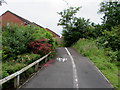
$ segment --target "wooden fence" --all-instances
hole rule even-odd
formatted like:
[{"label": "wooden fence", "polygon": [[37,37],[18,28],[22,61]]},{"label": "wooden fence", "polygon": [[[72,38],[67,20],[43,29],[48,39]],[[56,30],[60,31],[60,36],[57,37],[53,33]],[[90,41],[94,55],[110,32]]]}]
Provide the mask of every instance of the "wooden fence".
[{"label": "wooden fence", "polygon": [[25,67],[18,71],[0,80],[0,85],[1,85],[8,81],[12,79],[14,79],[14,88],[18,88],[20,84],[20,74],[21,74],[30,68],[35,65],[35,71],[37,71],[39,66],[39,62],[40,62],[45,59],[47,59],[47,58],[51,53],[52,52],[49,53],[38,60],[37,60],[34,62]]}]

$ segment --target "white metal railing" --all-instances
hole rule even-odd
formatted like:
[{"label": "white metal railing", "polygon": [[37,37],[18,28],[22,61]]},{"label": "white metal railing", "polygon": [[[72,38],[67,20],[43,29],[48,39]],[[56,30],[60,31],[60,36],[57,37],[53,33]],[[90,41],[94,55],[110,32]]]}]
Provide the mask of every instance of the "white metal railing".
[{"label": "white metal railing", "polygon": [[47,58],[51,53],[52,52],[49,53],[38,60],[37,60],[34,62],[25,67],[18,71],[0,80],[0,85],[1,85],[10,80],[14,78],[14,88],[18,88],[20,84],[20,74],[27,70],[33,66],[35,65],[35,71],[37,71],[38,70],[39,62],[45,59],[47,59]]}]

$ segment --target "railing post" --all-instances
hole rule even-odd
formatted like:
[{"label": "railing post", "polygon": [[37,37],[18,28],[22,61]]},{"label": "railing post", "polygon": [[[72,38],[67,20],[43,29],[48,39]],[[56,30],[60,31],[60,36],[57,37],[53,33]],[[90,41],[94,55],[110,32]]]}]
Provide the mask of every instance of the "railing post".
[{"label": "railing post", "polygon": [[20,75],[19,75],[15,77],[14,80],[14,88],[18,88],[20,84]]},{"label": "railing post", "polygon": [[48,59],[46,57],[45,59],[45,63],[46,63]]},{"label": "railing post", "polygon": [[39,64],[38,62],[35,66],[35,71],[37,71],[39,66]]}]

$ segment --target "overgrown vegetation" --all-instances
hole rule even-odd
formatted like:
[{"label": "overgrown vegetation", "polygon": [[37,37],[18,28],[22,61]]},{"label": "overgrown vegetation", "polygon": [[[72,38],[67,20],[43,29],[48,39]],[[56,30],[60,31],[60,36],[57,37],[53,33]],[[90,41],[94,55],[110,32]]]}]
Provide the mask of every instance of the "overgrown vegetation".
[{"label": "overgrown vegetation", "polygon": [[[63,26],[63,33],[64,45],[67,46],[72,46],[72,45],[79,50],[79,52],[84,54],[84,55],[89,57],[99,68],[106,76],[114,86],[114,87],[119,88],[120,88],[118,85],[118,78],[120,75],[120,73],[117,73],[120,65],[120,25],[120,2],[118,1],[112,2],[108,2],[107,0],[102,2],[101,1],[99,13],[103,14],[102,22],[101,26],[100,24],[96,24],[87,20],[83,19],[85,18],[76,17],[75,15],[79,10],[81,8],[74,7],[70,7],[59,13],[59,14],[61,17],[58,24],[59,25]],[[84,39],[79,41],[78,41],[79,39]],[[93,43],[93,47],[92,45]]]},{"label": "overgrown vegetation", "polygon": [[111,53],[111,50],[117,53],[114,54],[114,61],[117,60],[115,61],[120,61],[120,47],[119,49],[120,45],[120,35],[119,37],[120,33],[120,25],[117,25],[119,26],[115,26],[114,29],[113,27],[111,31],[104,30],[103,33],[103,35],[97,39],[96,44],[97,42],[98,47],[104,48],[105,49],[109,49]]},{"label": "overgrown vegetation", "polygon": [[8,26],[4,26],[2,29],[2,43],[3,47],[1,51],[2,55],[2,78],[3,78],[19,70],[29,64],[38,59],[44,55],[50,52],[50,51],[54,51],[56,45],[55,44],[55,39],[54,39],[52,34],[46,30],[45,29],[33,26],[21,26],[12,24]]},{"label": "overgrown vegetation", "polygon": [[[84,39],[80,39],[75,45],[72,46],[80,53],[87,57],[93,62],[94,62],[94,63],[101,71],[108,79],[115,88],[117,89],[119,88],[118,77],[118,67],[117,67],[120,63],[118,65],[118,62],[115,62],[113,63],[114,60],[115,59],[109,56],[110,52],[110,51],[100,48],[98,48],[95,41],[93,40]],[[114,54],[113,50],[112,52],[111,50],[111,54]]]}]

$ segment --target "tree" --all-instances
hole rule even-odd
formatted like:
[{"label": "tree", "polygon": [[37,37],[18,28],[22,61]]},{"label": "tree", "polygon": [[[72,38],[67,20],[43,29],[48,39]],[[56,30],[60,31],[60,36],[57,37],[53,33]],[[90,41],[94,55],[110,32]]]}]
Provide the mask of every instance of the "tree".
[{"label": "tree", "polygon": [[60,19],[58,25],[64,26],[63,27],[64,30],[69,30],[73,27],[74,27],[73,23],[75,22],[77,17],[75,17],[75,15],[77,12],[78,10],[79,12],[80,7],[71,7],[67,9],[66,9],[62,12],[61,12],[57,14],[61,15],[62,18]]},{"label": "tree", "polygon": [[78,10],[79,12],[80,7],[71,7],[67,9],[66,9],[62,12],[61,12],[57,14],[61,15],[62,18],[60,19],[58,25],[64,26],[63,27],[63,35],[62,33],[63,37],[65,46],[70,46],[75,43],[75,42],[79,40],[79,38],[86,38],[87,34],[88,36],[89,22],[90,24],[89,20],[85,20],[84,18],[78,18],[75,16],[77,12]]},{"label": "tree", "polygon": [[101,6],[99,12],[105,15],[103,16],[102,20],[103,18],[104,29],[109,30],[107,31],[111,31],[112,27],[113,27],[120,24],[120,2],[116,1],[117,2],[111,2],[105,1],[101,3],[100,6]]}]

